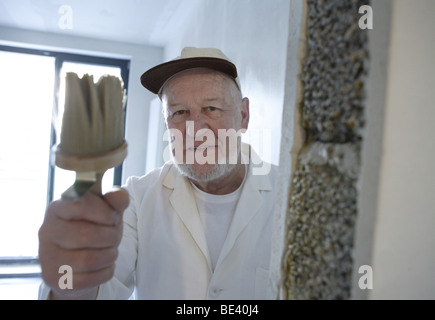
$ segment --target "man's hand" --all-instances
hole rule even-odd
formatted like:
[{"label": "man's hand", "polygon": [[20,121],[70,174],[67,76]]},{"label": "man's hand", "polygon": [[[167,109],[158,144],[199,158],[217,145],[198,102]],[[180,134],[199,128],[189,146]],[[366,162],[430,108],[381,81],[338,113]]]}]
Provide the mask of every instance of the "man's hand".
[{"label": "man's hand", "polygon": [[[47,208],[44,221],[39,231],[39,259],[42,271],[42,277],[44,281],[51,289],[51,299],[96,299],[99,285],[113,278],[118,249],[122,236],[122,212],[127,208],[129,201],[128,193],[123,189],[107,193],[102,197],[89,193],[77,201],[59,200],[51,203]],[[72,269],[73,289],[60,289],[59,280],[62,275],[58,273],[61,265],[69,265]]]}]

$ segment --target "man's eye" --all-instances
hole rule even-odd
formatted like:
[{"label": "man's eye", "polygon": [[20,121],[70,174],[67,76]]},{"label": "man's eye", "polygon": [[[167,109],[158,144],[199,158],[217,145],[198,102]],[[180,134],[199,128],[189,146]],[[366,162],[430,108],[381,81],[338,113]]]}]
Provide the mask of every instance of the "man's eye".
[{"label": "man's eye", "polygon": [[172,114],[175,116],[177,116],[185,114],[186,110],[180,110],[175,112]]},{"label": "man's eye", "polygon": [[210,111],[216,111],[217,109],[217,108],[212,106],[208,106],[207,109]]}]

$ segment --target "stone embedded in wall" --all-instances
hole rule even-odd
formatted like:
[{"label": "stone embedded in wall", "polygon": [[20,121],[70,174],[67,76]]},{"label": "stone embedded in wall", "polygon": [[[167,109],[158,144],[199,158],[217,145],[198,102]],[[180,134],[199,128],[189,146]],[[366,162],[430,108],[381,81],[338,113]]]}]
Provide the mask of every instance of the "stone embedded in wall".
[{"label": "stone embedded in wall", "polygon": [[336,168],[341,173],[355,179],[358,177],[360,165],[360,143],[330,143],[314,142],[305,146],[301,151],[299,155],[299,161],[303,164],[309,164],[309,163],[322,166],[327,164]]}]

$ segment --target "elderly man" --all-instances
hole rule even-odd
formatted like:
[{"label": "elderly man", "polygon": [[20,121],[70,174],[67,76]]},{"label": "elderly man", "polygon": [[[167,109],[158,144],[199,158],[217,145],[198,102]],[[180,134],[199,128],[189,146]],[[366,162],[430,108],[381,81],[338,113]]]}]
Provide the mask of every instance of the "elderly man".
[{"label": "elderly man", "polygon": [[[241,143],[240,134],[249,127],[249,100],[242,97],[236,66],[218,49],[184,48],[180,57],[152,68],[141,76],[143,86],[160,97],[173,153],[172,160],[145,176],[129,178],[123,189],[107,193],[102,198],[89,193],[76,202],[62,200],[54,202],[47,208],[46,216],[40,231],[40,260],[44,282],[40,289],[40,299],[129,299],[134,291],[138,299],[266,299],[273,218],[276,167],[272,166],[268,172],[255,173],[256,165],[264,166],[250,146]],[[59,268],[63,265],[70,266],[73,273],[73,288],[59,287]]]}]

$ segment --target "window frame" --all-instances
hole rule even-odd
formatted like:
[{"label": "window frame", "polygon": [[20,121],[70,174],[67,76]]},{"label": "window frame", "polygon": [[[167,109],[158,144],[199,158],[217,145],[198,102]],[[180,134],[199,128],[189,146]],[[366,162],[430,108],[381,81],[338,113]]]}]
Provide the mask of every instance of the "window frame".
[{"label": "window frame", "polygon": [[[62,51],[29,48],[4,45],[0,45],[0,51],[53,57],[55,60],[55,75],[53,93],[53,109],[57,108],[58,104],[58,93],[61,81],[61,69],[64,62],[69,62],[96,65],[115,67],[119,67],[121,72],[121,77],[125,87],[128,91],[128,82],[130,70],[130,59],[126,59],[73,53]],[[56,145],[57,139],[55,129],[52,123],[49,145],[47,151],[50,155],[48,164],[49,168],[48,172],[47,195],[46,203],[48,204],[53,201],[54,185],[54,173],[55,167],[52,163],[51,154],[50,150]],[[0,266],[14,266],[39,265],[38,257],[28,257],[14,256],[12,257],[0,257]],[[40,273],[2,273],[0,268],[0,279],[12,279],[21,278],[40,277]],[[120,185],[122,181],[122,169],[123,163],[114,169],[113,185]],[[124,111],[124,115],[126,115],[128,100],[127,98]]]}]

